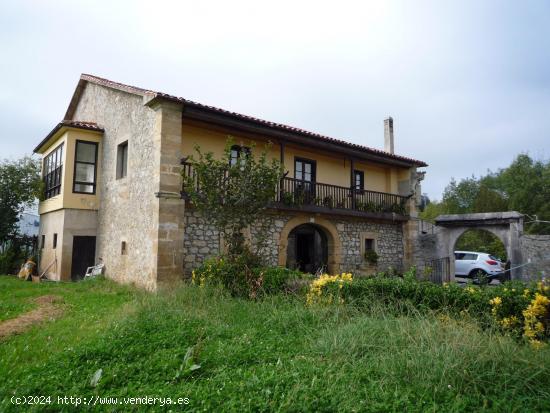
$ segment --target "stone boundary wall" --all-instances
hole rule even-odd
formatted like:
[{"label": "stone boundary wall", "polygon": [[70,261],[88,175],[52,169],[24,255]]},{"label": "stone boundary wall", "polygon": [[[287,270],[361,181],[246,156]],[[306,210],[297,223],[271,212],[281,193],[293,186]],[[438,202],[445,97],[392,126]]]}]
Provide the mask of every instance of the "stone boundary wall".
[{"label": "stone boundary wall", "polygon": [[540,279],[541,276],[548,277],[550,276],[550,235],[535,235],[525,234],[521,237],[520,241],[522,256],[524,262],[529,263],[525,268],[523,272],[525,278],[530,279]]},{"label": "stone boundary wall", "polygon": [[[520,278],[525,281],[534,280],[550,276],[550,235],[538,235],[522,234],[519,238],[520,261],[518,265],[528,264],[521,267]],[[444,229],[427,225],[422,226],[421,221],[416,221],[409,235],[412,248],[412,264],[418,268],[420,274],[422,274],[425,262],[442,257],[444,254],[440,247],[448,240],[442,237]],[[427,231],[422,232],[423,227]],[[486,229],[481,226],[480,229]]]},{"label": "stone boundary wall", "polygon": [[424,275],[424,269],[427,262],[445,257],[440,250],[439,235],[438,233],[441,229],[426,221],[420,220],[409,221],[409,233],[407,234],[411,248],[411,257],[410,266],[416,266],[418,275],[420,276]]},{"label": "stone boundary wall", "polygon": [[[398,271],[403,271],[403,260],[404,252],[402,223],[373,222],[354,218],[342,218],[324,217],[324,219],[330,221],[336,228],[342,245],[340,271],[349,271],[358,275],[374,269],[365,263],[361,253],[362,234],[366,233],[376,235],[376,247],[379,257],[378,264],[375,270],[382,271],[392,268]],[[200,213],[187,206],[185,210],[184,261],[184,272],[188,277],[192,270],[209,258],[219,254],[221,242],[218,231],[202,217]],[[274,213],[267,216],[267,229],[263,253],[268,264],[274,266],[278,265],[279,251],[279,242],[282,231],[288,221],[299,215],[311,216],[309,214],[297,213]],[[251,228],[250,236],[256,240],[259,232],[256,228]]]}]

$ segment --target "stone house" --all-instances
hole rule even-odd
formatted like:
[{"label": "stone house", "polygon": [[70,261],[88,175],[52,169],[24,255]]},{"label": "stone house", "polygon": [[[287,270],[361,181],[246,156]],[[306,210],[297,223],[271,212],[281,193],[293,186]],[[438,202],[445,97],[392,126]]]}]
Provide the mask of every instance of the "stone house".
[{"label": "stone house", "polygon": [[[362,272],[391,267],[401,269],[411,261],[410,231],[420,197],[420,181],[424,174],[416,169],[427,166],[424,162],[394,154],[393,119],[385,119],[385,151],[369,148],[299,129],[204,105],[179,97],[114,82],[84,73],[80,78],[64,118],[33,150],[43,156],[44,200],[39,203],[40,223],[41,271],[46,271],[51,280],[81,279],[86,267],[102,259],[108,276],[118,281],[132,283],[154,291],[159,284],[182,278],[205,259],[220,252],[220,239],[214,228],[199,215],[185,198],[181,173],[194,173],[184,160],[193,153],[195,145],[220,157],[229,134],[237,144],[231,149],[234,162],[253,147],[259,151],[269,142],[269,154],[282,162],[287,173],[266,216],[271,222],[268,243],[268,259],[272,265],[294,266],[310,272],[324,266],[329,272],[345,271]],[[372,249],[378,256],[377,264],[369,263],[365,256]]]}]

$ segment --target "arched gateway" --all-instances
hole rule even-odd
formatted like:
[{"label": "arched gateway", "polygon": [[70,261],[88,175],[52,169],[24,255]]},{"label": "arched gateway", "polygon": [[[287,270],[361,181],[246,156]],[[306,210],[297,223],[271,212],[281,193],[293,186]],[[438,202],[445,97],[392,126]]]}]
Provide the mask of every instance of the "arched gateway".
[{"label": "arched gateway", "polygon": [[[471,229],[482,229],[492,233],[501,240],[506,250],[512,268],[522,263],[521,248],[520,239],[523,232],[523,215],[518,212],[512,211],[508,212],[482,213],[447,215],[442,215],[437,217],[435,221],[436,225],[439,229],[437,233],[437,243],[438,255],[441,257],[454,257],[454,248],[459,237],[465,232]],[[521,278],[521,268],[512,269],[511,274],[512,279],[517,279]],[[455,274],[454,259],[450,259],[450,275]]]}]

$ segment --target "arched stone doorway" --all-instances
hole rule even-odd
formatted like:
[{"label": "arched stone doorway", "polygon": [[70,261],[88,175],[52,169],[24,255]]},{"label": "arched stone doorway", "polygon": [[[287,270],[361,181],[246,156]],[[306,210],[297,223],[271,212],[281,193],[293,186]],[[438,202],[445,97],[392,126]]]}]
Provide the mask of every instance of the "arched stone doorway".
[{"label": "arched stone doorway", "polygon": [[327,270],[328,262],[328,250],[327,237],[320,227],[310,223],[302,224],[294,228],[289,234],[288,238],[286,268],[299,269],[301,272],[314,273],[320,269]]},{"label": "arched stone doorway", "polygon": [[[305,245],[300,253],[306,254],[306,249],[309,249],[309,253],[313,260],[310,264],[316,265],[315,259],[321,257],[326,266],[327,272],[334,274],[340,272],[341,268],[342,245],[336,228],[334,224],[327,220],[319,217],[303,216],[298,216],[289,220],[283,228],[280,234],[279,245],[278,264],[281,266],[287,266],[289,259],[289,248],[290,250],[290,259],[298,252],[295,242],[298,236],[303,236],[303,240]],[[313,237],[313,253],[311,253],[311,249],[312,235]],[[318,267],[312,270],[317,270]]]},{"label": "arched stone doorway", "polygon": [[[455,239],[452,251],[455,253],[450,255],[450,259],[454,260],[455,276],[462,279],[469,278],[492,276],[502,273],[506,265],[508,254],[506,240],[501,238],[490,229],[470,228],[465,230]],[[481,254],[489,254],[484,259]]]},{"label": "arched stone doorway", "polygon": [[[459,237],[467,231],[474,228],[485,230],[495,235],[503,244],[512,268],[511,275],[513,279],[517,279],[521,278],[521,268],[513,268],[521,264],[520,237],[523,231],[523,215],[514,211],[509,212],[484,213],[449,215],[443,215],[436,218],[436,224],[440,229],[437,234],[437,239],[438,253],[439,257],[454,257],[454,248]],[[451,277],[454,278],[455,270],[454,259],[450,259],[450,266]]]}]

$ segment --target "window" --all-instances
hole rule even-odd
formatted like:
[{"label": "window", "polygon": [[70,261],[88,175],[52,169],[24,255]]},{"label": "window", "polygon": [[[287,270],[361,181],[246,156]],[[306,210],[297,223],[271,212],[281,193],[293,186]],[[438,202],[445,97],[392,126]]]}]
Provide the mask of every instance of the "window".
[{"label": "window", "polygon": [[122,241],[121,244],[121,255],[126,255],[127,253],[127,245],[126,241]]},{"label": "window", "polygon": [[295,178],[299,180],[310,182],[314,182],[316,174],[316,166],[315,161],[308,160],[297,158],[295,160]]},{"label": "window", "polygon": [[63,149],[64,143],[60,145],[44,158],[43,165],[43,178],[45,191],[44,196],[45,200],[60,194],[62,180],[63,158]]},{"label": "window", "polygon": [[374,245],[374,239],[369,238],[365,238],[364,242],[365,242],[364,248],[365,246],[365,252],[369,251],[373,251],[375,250]]},{"label": "window", "polygon": [[354,189],[357,191],[363,191],[364,189],[364,171],[354,170]]},{"label": "window", "polygon": [[95,194],[96,188],[96,173],[98,144],[93,142],[76,141],[75,157],[74,178],[73,193]]},{"label": "window", "polygon": [[294,185],[295,195],[301,202],[310,203],[315,200],[316,189],[314,183],[316,179],[316,161],[299,158],[295,158],[295,180]]},{"label": "window", "polygon": [[463,260],[470,260],[474,261],[477,260],[478,255],[477,254],[469,253],[455,253],[455,259],[458,260],[462,261]]},{"label": "window", "polygon": [[128,149],[128,140],[126,142],[119,144],[117,148],[117,154],[116,179],[121,179],[127,176]]},{"label": "window", "polygon": [[250,153],[250,148],[244,146],[234,145],[231,147],[230,154],[230,166],[238,165],[237,164],[240,158],[243,162]]},{"label": "window", "polygon": [[53,235],[53,249],[56,249],[57,245],[57,235],[59,234],[55,233]]},{"label": "window", "polygon": [[44,249],[45,247],[45,237],[44,233],[41,237],[41,249]]}]

